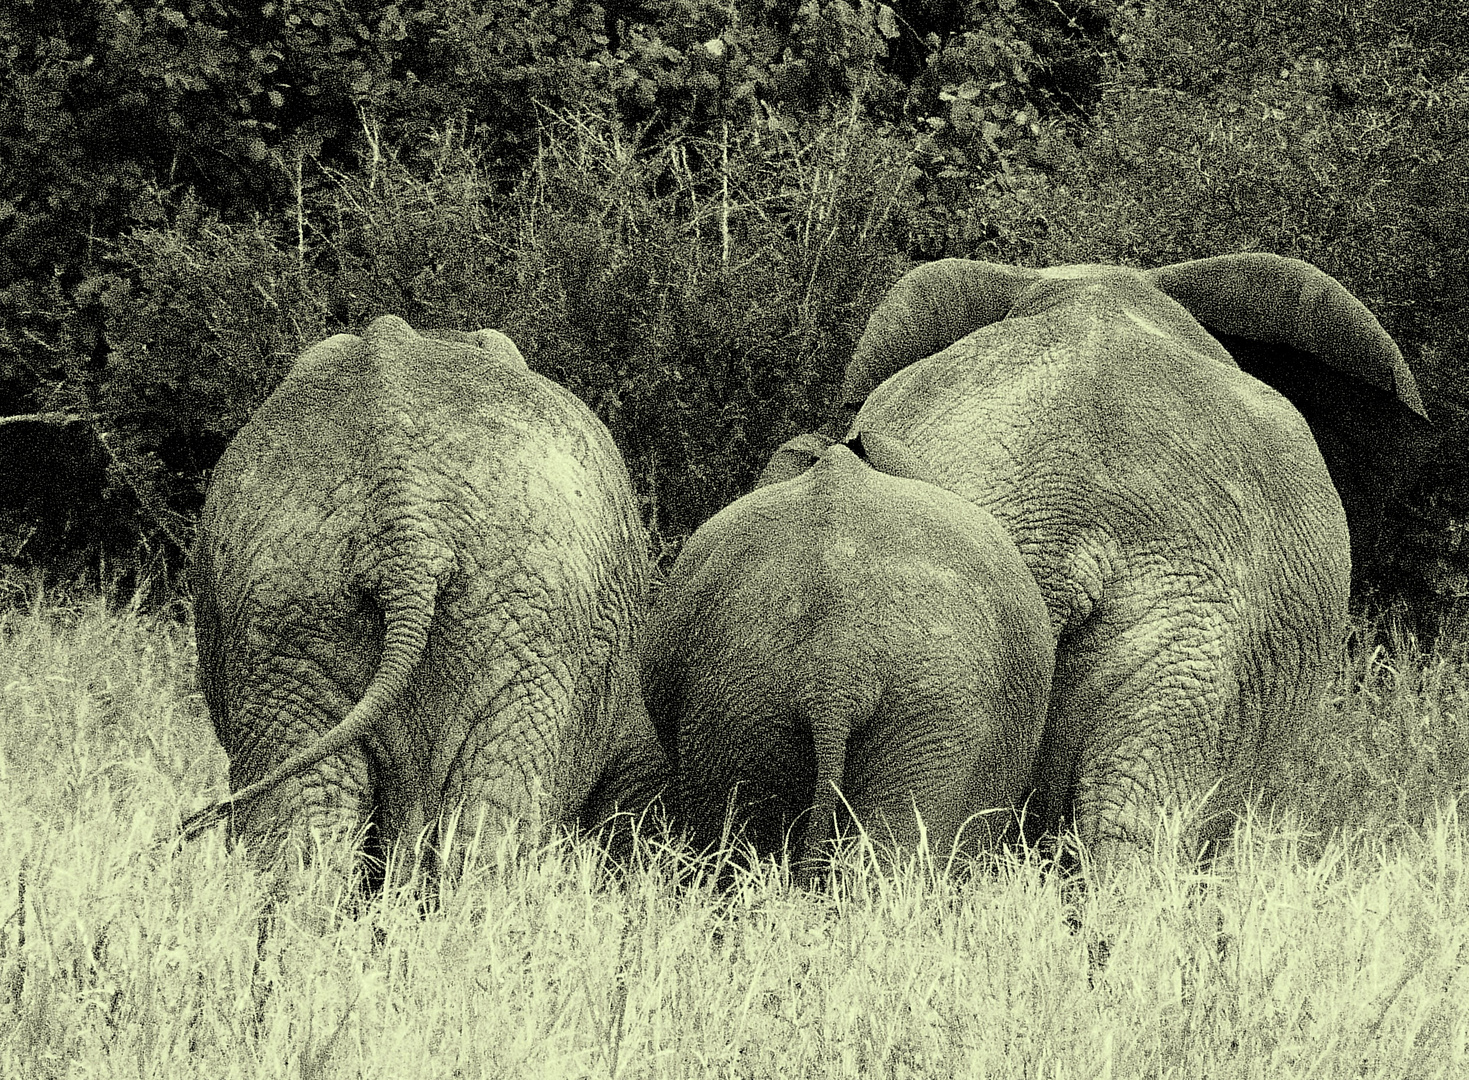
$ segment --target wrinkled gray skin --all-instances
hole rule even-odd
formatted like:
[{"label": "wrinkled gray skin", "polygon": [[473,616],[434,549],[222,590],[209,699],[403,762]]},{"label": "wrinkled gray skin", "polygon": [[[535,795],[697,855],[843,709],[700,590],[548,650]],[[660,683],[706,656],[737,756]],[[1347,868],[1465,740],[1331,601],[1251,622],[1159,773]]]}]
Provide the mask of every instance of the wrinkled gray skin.
[{"label": "wrinkled gray skin", "polygon": [[199,528],[193,571],[201,683],[219,740],[229,756],[232,799],[194,817],[192,832],[229,811],[231,834],[269,861],[287,836],[352,835],[372,821],[384,850],[463,808],[461,838],[482,819],[493,830],[515,822],[532,842],[558,825],[595,825],[615,807],[644,808],[664,781],[666,765],[649,723],[637,682],[636,631],[647,589],[646,541],[624,464],[604,426],[569,391],[530,371],[512,342],[494,331],[421,337],[397,317],[382,317],[357,337],[339,334],[309,349],[227,449],[213,475]]},{"label": "wrinkled gray skin", "polygon": [[[1010,541],[990,515],[936,486],[870,468],[845,445],[829,446],[818,436],[803,436],[778,450],[759,488],[712,517],[686,543],[653,607],[643,657],[643,687],[660,739],[675,765],[674,805],[700,847],[719,843],[728,807],[760,853],[777,853],[790,835],[797,881],[810,881],[837,820],[855,814],[883,855],[920,846],[920,818],[935,857],[987,849],[1002,838],[1029,783],[1046,707],[1054,651],[1044,602]],[[862,448],[879,467],[901,472],[914,464],[902,447],[877,435]]]},{"label": "wrinkled gray skin", "polygon": [[1201,322],[1229,335],[1297,350],[1316,380],[1363,381],[1397,394],[1394,407],[1423,413],[1410,371],[1377,321],[1335,281],[1307,264],[1272,256],[1243,254],[1141,272],[1102,265],[1033,271],[954,259],[925,265],[905,276],[873,314],[844,380],[844,401],[857,412],[853,430],[887,433],[903,441],[939,484],[990,511],[1014,540],[1044,597],[1057,643],[1056,668],[1037,775],[1036,827],[1057,828],[1071,820],[1104,873],[1148,844],[1165,807],[1198,809],[1188,840],[1193,848],[1226,835],[1246,795],[1311,713],[1342,634],[1351,563],[1343,508],[1310,430],[1291,402],[1241,369]]}]

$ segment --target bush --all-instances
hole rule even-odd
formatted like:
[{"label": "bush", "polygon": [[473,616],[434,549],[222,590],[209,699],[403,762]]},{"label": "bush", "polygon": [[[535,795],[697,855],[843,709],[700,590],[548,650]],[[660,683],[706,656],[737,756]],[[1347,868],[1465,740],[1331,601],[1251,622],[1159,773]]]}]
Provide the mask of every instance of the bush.
[{"label": "bush", "polygon": [[1469,788],[1469,644],[1460,631],[1443,635],[1434,649],[1427,648],[1399,619],[1362,620],[1355,622],[1332,687],[1271,780],[1270,799],[1300,812],[1302,822],[1321,840],[1338,834],[1404,832],[1431,827],[1442,807],[1465,803]]},{"label": "bush", "polygon": [[899,270],[897,239],[884,212],[904,182],[899,168],[879,154],[880,142],[860,125],[831,127],[822,139],[803,146],[781,131],[744,130],[718,146],[704,140],[672,140],[645,154],[587,123],[570,123],[557,133],[512,202],[521,239],[517,247],[521,305],[506,323],[535,365],[583,396],[606,419],[622,447],[658,532],[680,538],[748,487],[775,446],[792,434],[818,426],[829,416],[836,384],[870,308]]},{"label": "bush", "polygon": [[593,113],[546,117],[542,151],[520,185],[502,195],[472,145],[429,142],[430,168],[385,151],[365,177],[324,168],[306,190],[294,233],[267,225],[231,226],[187,196],[155,228],[139,229],[112,247],[108,276],[95,278],[81,298],[102,324],[108,348],[101,368],[75,367],[67,383],[79,407],[95,409],[148,480],[155,517],[184,537],[212,462],[306,344],[391,312],[422,328],[499,327],[517,341],[531,365],[581,395],[608,424],[625,454],[660,543],[678,540],[747,487],[779,441],[827,420],[840,373],[870,308],[902,268],[901,235],[891,211],[907,197],[903,167],[890,146],[855,119],[804,145],[782,131],[735,130],[724,143],[674,136],[651,145]]},{"label": "bush", "polygon": [[[1433,11],[1368,0],[1348,12],[1327,1],[1157,5],[1125,0],[947,0],[895,6],[869,0],[715,4],[685,0],[489,4],[322,0],[252,7],[191,0],[31,0],[0,13],[0,176],[0,403],[7,414],[62,409],[95,417],[115,505],[137,505],[141,530],[184,544],[202,481],[219,450],[302,346],[390,311],[423,328],[498,325],[518,340],[532,363],[584,395],[613,427],[660,535],[675,540],[745,487],[773,443],[822,421],[868,309],[909,260],[961,255],[1032,265],[1099,261],[1148,266],[1236,250],[1269,250],[1313,261],[1362,298],[1403,346],[1438,425],[1419,448],[1423,475],[1389,509],[1403,543],[1382,545],[1376,585],[1435,598],[1469,593],[1469,489],[1469,396],[1464,389],[1465,204],[1469,85],[1460,61],[1469,31]],[[1407,463],[1391,479],[1408,489]]]}]

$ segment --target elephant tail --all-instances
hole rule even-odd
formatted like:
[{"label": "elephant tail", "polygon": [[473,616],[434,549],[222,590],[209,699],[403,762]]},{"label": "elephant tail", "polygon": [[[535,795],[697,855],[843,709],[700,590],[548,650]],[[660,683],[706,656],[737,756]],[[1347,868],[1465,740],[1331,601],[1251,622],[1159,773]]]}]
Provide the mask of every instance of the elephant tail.
[{"label": "elephant tail", "polygon": [[872,664],[857,664],[837,675],[830,671],[818,672],[797,695],[797,710],[801,719],[809,723],[815,763],[815,781],[811,804],[793,867],[793,880],[798,887],[809,887],[824,861],[827,846],[832,838],[836,814],[845,800],[842,790],[845,776],[848,746],[853,734],[866,726],[874,714],[881,691],[874,675]]},{"label": "elephant tail", "polygon": [[281,762],[262,778],[192,814],[180,824],[181,841],[192,840],[226,818],[232,806],[244,803],[373,733],[380,735],[396,768],[411,776],[409,753],[404,733],[382,722],[402,696],[425,651],[434,614],[439,583],[433,573],[426,572],[401,583],[381,597],[384,617],[383,647],[377,668],[360,700],[339,723],[315,741]]}]

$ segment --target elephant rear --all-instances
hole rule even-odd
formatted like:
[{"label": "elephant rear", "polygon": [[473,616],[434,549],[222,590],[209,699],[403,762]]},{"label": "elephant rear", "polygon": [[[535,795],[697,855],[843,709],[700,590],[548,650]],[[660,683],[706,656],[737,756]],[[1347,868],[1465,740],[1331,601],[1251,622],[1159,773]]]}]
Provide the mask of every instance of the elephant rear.
[{"label": "elephant rear", "polygon": [[636,665],[636,628],[646,593],[646,544],[626,470],[607,430],[573,394],[529,371],[509,340],[490,331],[431,340],[391,317],[370,325],[361,339],[341,335],[308,351],[221,458],[207,498],[195,557],[201,680],[219,738],[230,757],[234,830],[271,849],[281,834],[377,825],[385,841],[415,842],[423,828],[464,808],[472,824],[482,810],[489,824],[573,825],[589,809],[646,800],[661,781],[662,759],[642,704]]},{"label": "elephant rear", "polygon": [[801,477],[760,489],[723,511],[691,538],[654,610],[645,651],[645,687],[655,725],[676,762],[678,805],[700,843],[719,841],[728,805],[758,850],[771,854],[794,836],[798,876],[807,876],[831,831],[834,813],[849,807],[874,838],[911,850],[920,842],[917,808],[931,849],[945,856],[956,842],[970,850],[992,844],[1002,831],[971,817],[980,811],[1013,805],[1027,787],[1046,706],[1053,650],[1044,604],[1012,544],[987,514],[930,485],[877,472],[837,445]]},{"label": "elephant rear", "polygon": [[[1240,253],[1141,272],[1119,267],[1077,266],[1038,270],[945,259],[911,270],[874,312],[844,378],[844,405],[857,425],[902,439],[944,486],[991,510],[1019,546],[1049,605],[1059,644],[1035,815],[1049,831],[1073,825],[1095,864],[1106,874],[1147,852],[1162,813],[1188,810],[1187,850],[1214,851],[1259,781],[1278,767],[1281,751],[1310,718],[1344,628],[1353,561],[1347,514],[1332,476],[1358,472],[1357,449],[1424,413],[1415,383],[1396,345],[1363,305],[1315,266],[1263,253]],[[1343,443],[1330,435],[1345,420],[1355,434]],[[1347,447],[1332,463],[1321,451]]]}]

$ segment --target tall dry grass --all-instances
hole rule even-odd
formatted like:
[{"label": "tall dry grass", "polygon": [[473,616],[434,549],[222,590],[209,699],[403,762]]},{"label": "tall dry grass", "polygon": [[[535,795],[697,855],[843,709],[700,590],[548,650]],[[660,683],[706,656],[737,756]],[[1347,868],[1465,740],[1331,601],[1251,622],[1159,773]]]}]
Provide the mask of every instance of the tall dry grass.
[{"label": "tall dry grass", "polygon": [[[335,877],[297,868],[279,883],[268,936],[257,949],[257,925],[271,889],[214,834],[176,854],[166,842],[179,816],[221,788],[225,763],[193,686],[194,653],[187,628],[93,601],[42,600],[0,616],[0,1076],[328,1077],[643,1076],[1454,1077],[1469,1071],[1469,879],[1457,799],[1464,787],[1466,664],[1463,644],[1426,645],[1363,629],[1271,809],[1243,821],[1232,852],[1207,870],[1177,862],[1169,841],[1178,820],[1161,823],[1155,855],[1115,880],[1072,890],[1023,852],[966,876],[940,874],[919,861],[888,878],[870,874],[853,855],[824,892],[793,892],[781,870],[727,852],[721,861],[695,859],[662,836],[648,838],[635,868],[610,872],[588,845],[557,844],[532,860],[508,861],[491,841],[427,915],[409,893],[358,900]],[[1105,969],[1089,960],[1100,937],[1111,946]]]}]

